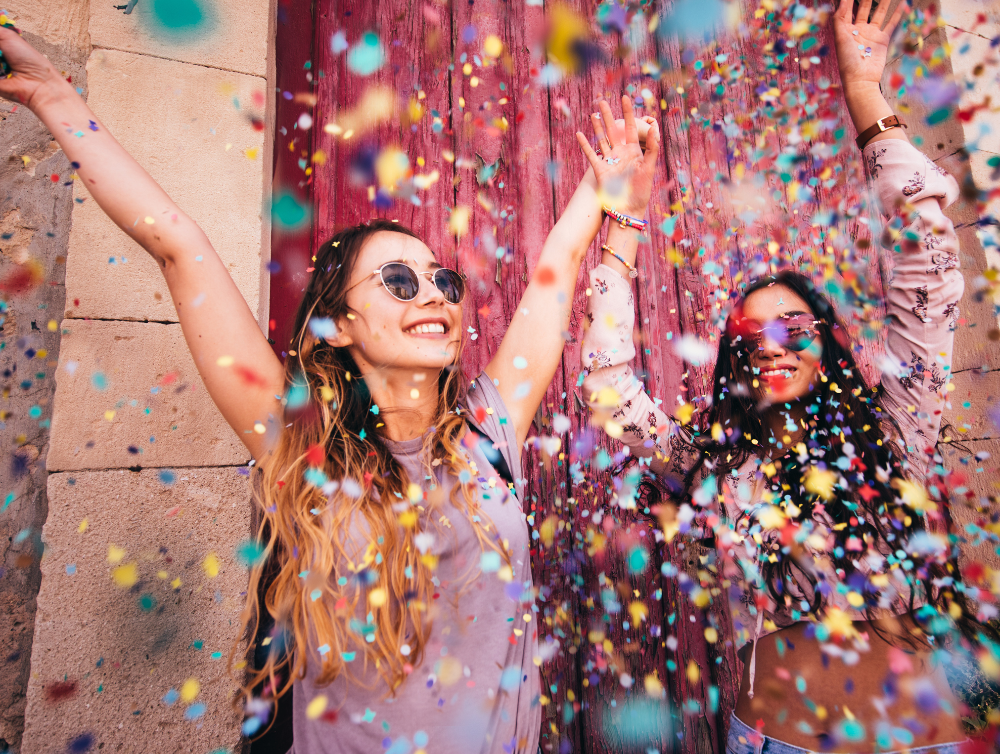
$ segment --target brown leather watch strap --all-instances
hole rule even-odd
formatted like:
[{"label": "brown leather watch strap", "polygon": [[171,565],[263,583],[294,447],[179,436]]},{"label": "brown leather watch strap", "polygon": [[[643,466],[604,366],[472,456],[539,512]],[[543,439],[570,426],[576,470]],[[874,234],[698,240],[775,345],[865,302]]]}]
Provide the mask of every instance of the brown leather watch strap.
[{"label": "brown leather watch strap", "polygon": [[859,134],[856,140],[856,143],[859,149],[863,149],[872,138],[876,135],[891,128],[898,127],[907,128],[906,124],[896,115],[891,115],[876,121],[876,123]]}]

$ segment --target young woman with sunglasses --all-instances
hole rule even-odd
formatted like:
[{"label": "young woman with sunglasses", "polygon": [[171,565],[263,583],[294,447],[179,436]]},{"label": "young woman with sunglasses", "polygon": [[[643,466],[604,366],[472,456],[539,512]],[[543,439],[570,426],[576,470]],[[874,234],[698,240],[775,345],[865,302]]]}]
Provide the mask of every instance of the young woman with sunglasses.
[{"label": "young woman with sunglasses", "polygon": [[[862,0],[855,22],[850,0],[843,0],[832,21],[845,98],[860,137],[866,174],[891,224],[894,273],[887,297],[887,363],[880,386],[865,385],[844,326],[828,300],[801,274],[788,270],[750,285],[732,311],[721,338],[709,405],[693,424],[683,428],[655,405],[632,372],[634,304],[627,275],[633,272],[636,242],[615,248],[592,273],[582,357],[587,376],[582,386],[597,420],[651,466],[654,483],[651,504],[658,502],[665,535],[686,534],[680,542],[704,556],[689,583],[729,601],[710,614],[733,625],[718,634],[732,636],[745,667],[726,745],[728,754],[897,751],[955,753],[965,737],[959,718],[960,707],[944,675],[942,646],[957,647],[984,631],[967,607],[947,540],[927,533],[942,516],[922,485],[939,461],[934,455],[947,389],[954,333],[963,286],[954,227],[942,210],[959,195],[954,180],[910,145],[901,127],[886,127],[892,112],[878,90],[890,37],[907,5],[901,1],[883,30],[889,3],[882,3],[868,24],[871,0]],[[714,547],[702,549],[698,538],[711,536]]]},{"label": "young woman with sunglasses", "polygon": [[[246,687],[265,681],[276,696],[293,684],[295,752],[382,752],[386,740],[436,752],[535,752],[541,725],[538,646],[527,522],[521,504],[520,452],[541,399],[560,361],[580,265],[603,220],[598,194],[617,197],[619,211],[641,219],[648,205],[659,142],[655,125],[644,157],[630,100],[623,98],[624,122],[617,125],[606,102],[592,119],[608,124],[600,160],[578,133],[592,164],[547,239],[516,315],[487,368],[469,384],[458,368],[463,332],[464,278],[440,265],[433,251],[412,230],[381,220],[343,230],[320,248],[296,320],[291,355],[282,366],[207,237],[124,150],[49,62],[12,31],[0,28],[0,51],[15,73],[0,81],[0,95],[27,105],[49,127],[101,209],[158,261],[174,301],[180,324],[208,392],[262,469],[257,496],[265,523],[262,541],[273,574],[262,605],[255,604],[261,568],[251,571],[249,622],[265,609],[280,627],[271,646],[289,645],[290,652],[272,651]],[[291,672],[276,678],[287,662]]]}]

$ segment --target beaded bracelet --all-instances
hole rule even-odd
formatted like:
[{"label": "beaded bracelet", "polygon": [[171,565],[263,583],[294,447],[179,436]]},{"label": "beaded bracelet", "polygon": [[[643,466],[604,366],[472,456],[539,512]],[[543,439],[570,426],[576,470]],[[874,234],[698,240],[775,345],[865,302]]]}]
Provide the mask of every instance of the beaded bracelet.
[{"label": "beaded bracelet", "polygon": [[638,278],[638,272],[636,268],[606,244],[602,244],[601,249],[609,253],[628,269],[630,278]]},{"label": "beaded bracelet", "polygon": [[603,206],[604,213],[618,221],[621,228],[631,227],[637,229],[640,233],[645,232],[647,222],[642,220],[631,217],[618,212],[615,209]]}]

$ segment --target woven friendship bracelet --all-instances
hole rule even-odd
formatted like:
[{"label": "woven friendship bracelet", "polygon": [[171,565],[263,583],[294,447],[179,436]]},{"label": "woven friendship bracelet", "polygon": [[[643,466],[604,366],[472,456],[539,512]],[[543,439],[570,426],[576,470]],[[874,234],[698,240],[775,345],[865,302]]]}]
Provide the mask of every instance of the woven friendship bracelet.
[{"label": "woven friendship bracelet", "polygon": [[647,225],[646,221],[640,220],[618,212],[612,208],[605,206],[603,208],[604,213],[618,222],[621,228],[632,227],[644,233]]}]

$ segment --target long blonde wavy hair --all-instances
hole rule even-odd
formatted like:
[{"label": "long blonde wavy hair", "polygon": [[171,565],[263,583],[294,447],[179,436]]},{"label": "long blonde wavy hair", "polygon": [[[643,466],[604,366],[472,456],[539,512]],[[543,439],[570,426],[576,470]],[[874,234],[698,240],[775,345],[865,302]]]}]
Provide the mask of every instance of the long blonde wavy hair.
[{"label": "long blonde wavy hair", "polygon": [[[248,670],[241,696],[250,700],[254,688],[263,684],[278,699],[305,673],[307,661],[322,663],[316,683],[322,686],[341,676],[359,681],[352,667],[375,665],[391,694],[420,661],[432,627],[428,611],[432,590],[433,555],[419,551],[416,539],[432,517],[422,514],[431,504],[382,441],[383,414],[375,414],[369,390],[349,352],[314,336],[310,323],[315,317],[338,321],[350,312],[346,301],[352,273],[364,245],[378,232],[400,233],[419,239],[413,231],[392,221],[376,220],[340,231],[317,251],[314,271],[296,315],[292,345],[285,363],[287,401],[284,427],[274,449],[263,459],[254,484],[260,524],[257,535],[262,561],[251,568],[247,605],[242,617],[244,641],[254,642],[265,609],[277,626],[265,662]],[[444,465],[455,477],[450,502],[468,517],[483,547],[495,550],[510,563],[490,521],[480,512],[472,481],[476,475],[460,445],[466,422],[459,408],[467,391],[457,359],[440,372],[435,423],[425,437],[421,458],[432,479],[435,465]],[[367,622],[357,619],[359,602],[372,618]],[[367,527],[362,542],[350,534]]]}]

